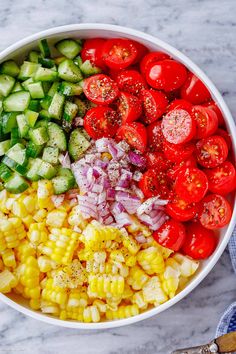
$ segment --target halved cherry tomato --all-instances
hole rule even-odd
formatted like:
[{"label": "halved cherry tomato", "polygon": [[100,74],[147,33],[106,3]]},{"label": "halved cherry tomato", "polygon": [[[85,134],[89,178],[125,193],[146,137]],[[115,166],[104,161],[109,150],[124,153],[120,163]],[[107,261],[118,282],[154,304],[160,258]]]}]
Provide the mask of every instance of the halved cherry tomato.
[{"label": "halved cherry tomato", "polygon": [[201,106],[197,105],[193,107],[193,113],[195,118],[196,126],[196,133],[195,137],[198,139],[206,138],[212,135],[216,132],[218,125],[218,119],[216,113],[211,109]]},{"label": "halved cherry tomato", "polygon": [[104,64],[102,57],[103,45],[105,44],[106,40],[102,38],[93,38],[85,40],[81,53],[81,57],[83,61],[89,60],[91,63],[100,68],[104,70],[107,68]]},{"label": "halved cherry tomato", "polygon": [[167,113],[175,109],[183,109],[190,113],[192,112],[193,105],[189,102],[185,100],[181,99],[174,99],[169,105],[167,108]]},{"label": "halved cherry tomato", "polygon": [[208,258],[214,251],[216,247],[217,243],[217,239],[212,230],[208,230],[199,223],[194,222],[187,225],[185,241],[182,248],[183,253],[191,258],[199,260]]},{"label": "halved cherry tomato", "polygon": [[119,120],[117,114],[114,110],[109,107],[101,106],[99,107],[100,106],[89,109],[87,112],[84,119],[84,127],[88,134],[88,135],[94,139],[98,139],[104,137],[112,137],[116,134],[117,130],[119,127]]},{"label": "halved cherry tomato", "polygon": [[168,104],[168,101],[166,95],[162,92],[151,89],[149,90],[143,90],[141,94],[142,100],[143,105],[144,115],[143,119],[146,124],[149,124],[153,122],[162,116],[164,113]]},{"label": "halved cherry tomato", "polygon": [[103,105],[107,105],[114,101],[114,99],[118,96],[119,92],[118,87],[115,81],[112,80],[109,76],[102,74],[98,74],[96,75],[91,76],[88,78],[84,79],[83,91],[86,97],[91,101],[97,104]]},{"label": "halved cherry tomato", "polygon": [[201,166],[208,168],[213,168],[218,166],[223,163],[226,159],[228,154],[228,148],[226,143],[224,139],[220,136],[215,135],[198,141],[196,145],[196,154],[198,162]]},{"label": "halved cherry tomato", "polygon": [[196,130],[196,124],[192,114],[185,109],[180,107],[170,110],[163,118],[162,123],[162,128],[163,134],[165,138],[169,143],[176,144],[181,144],[185,143],[189,141],[194,137]]},{"label": "halved cherry tomato", "polygon": [[176,194],[172,201],[167,204],[166,207],[166,211],[170,217],[171,216],[174,219],[178,221],[187,221],[193,219],[196,214],[198,209],[196,203],[188,203],[179,197]]},{"label": "halved cherry tomato", "polygon": [[123,91],[130,93],[137,96],[145,89],[147,88],[146,82],[145,81],[139,72],[135,70],[122,70],[116,77],[116,81],[120,90]]},{"label": "halved cherry tomato", "polygon": [[177,144],[172,144],[165,140],[163,140],[163,147],[164,153],[168,160],[179,163],[183,161],[183,160],[187,160],[193,153],[195,149],[195,145],[193,143]]},{"label": "halved cherry tomato", "polygon": [[177,162],[175,163],[168,169],[167,173],[168,177],[172,180],[175,180],[178,173],[182,167],[197,167],[197,165],[196,158],[194,156],[190,156],[189,158],[180,162]]},{"label": "halved cherry tomato", "polygon": [[156,121],[148,125],[147,129],[148,143],[150,151],[158,151],[162,152],[163,150],[163,141],[165,140],[162,132],[161,125],[161,121]]},{"label": "halved cherry tomato", "polygon": [[167,59],[171,58],[166,53],[159,51],[155,52],[152,52],[147,54],[142,60],[140,64],[140,69],[141,73],[145,76],[147,69],[150,63],[153,63]]},{"label": "halved cherry tomato", "polygon": [[182,86],[185,81],[187,77],[187,71],[184,65],[174,60],[168,59],[149,64],[146,71],[146,80],[150,86],[156,89],[163,90],[167,92],[177,89]]},{"label": "halved cherry tomato", "polygon": [[208,102],[203,105],[203,106],[208,107],[208,108],[213,110],[216,114],[218,118],[218,125],[220,126],[224,126],[225,124],[225,122],[222,114],[219,107],[218,107],[217,103],[212,100]]},{"label": "halved cherry tomato", "polygon": [[147,152],[146,154],[147,168],[149,169],[153,169],[157,168],[160,171],[165,171],[169,168],[171,164],[170,161],[168,161],[163,153],[159,152]]},{"label": "halved cherry tomato", "polygon": [[138,122],[134,122],[130,123],[127,123],[123,125],[118,129],[117,134],[116,136],[118,140],[124,140],[131,146],[135,149],[139,150],[142,153],[144,153],[146,149],[147,141],[147,134],[146,129],[143,124],[142,124]]},{"label": "halved cherry tomato", "polygon": [[135,60],[133,64],[139,63],[142,59],[149,51],[147,47],[139,42],[137,42],[133,40],[133,42],[137,50],[137,55]]},{"label": "halved cherry tomato", "polygon": [[229,223],[230,220],[232,215],[232,211],[231,207],[229,203],[223,196],[216,194],[209,194],[202,200],[200,209],[199,214],[199,219],[201,223],[204,227],[208,229],[212,229],[212,230],[221,228],[225,226]]},{"label": "halved cherry tomato", "polygon": [[225,141],[228,147],[228,150],[230,150],[232,146],[232,143],[231,138],[229,134],[226,130],[219,128],[218,128],[215,133],[215,135],[222,136],[220,137],[224,138]]},{"label": "halved cherry tomato", "polygon": [[204,172],[197,168],[193,167],[182,167],[179,171],[176,177],[175,185],[174,187],[176,194],[189,203],[195,202],[199,202],[205,195],[208,189],[208,182],[207,177]]},{"label": "halved cherry tomato", "polygon": [[186,233],[185,228],[183,224],[175,220],[172,219],[167,221],[160,227],[158,231],[153,232],[153,237],[157,243],[158,243],[164,247],[168,248],[174,251],[178,251],[182,246],[184,242],[186,237]]},{"label": "halved cherry tomato", "polygon": [[162,199],[168,198],[170,191],[169,181],[167,176],[166,176],[165,172],[161,171],[157,171],[156,169],[148,169],[143,175],[140,181],[139,182],[139,187],[142,191],[144,194],[146,198],[148,198],[159,195]]},{"label": "halved cherry tomato", "polygon": [[222,195],[225,195],[235,190],[236,186],[236,172],[234,167],[232,163],[228,161],[225,161],[219,166],[215,168],[211,169],[207,169],[204,171],[206,174],[208,178],[209,184],[209,190],[214,193]]},{"label": "halved cherry tomato", "polygon": [[181,89],[181,97],[186,100],[196,105],[203,103],[209,100],[211,97],[210,93],[207,88],[201,80],[194,74],[190,72],[189,71],[187,79],[183,85]]},{"label": "halved cherry tomato", "polygon": [[132,64],[135,60],[138,52],[133,41],[126,39],[116,38],[112,38],[114,39],[108,39],[104,45],[103,48],[102,56],[105,64],[110,68],[118,70],[123,69],[127,67]]},{"label": "halved cherry tomato", "polygon": [[135,96],[127,92],[121,92],[118,98],[116,103],[117,107],[117,112],[118,114],[121,119],[122,123],[128,123],[132,122],[136,120],[141,116],[142,112],[142,105],[140,100]]}]

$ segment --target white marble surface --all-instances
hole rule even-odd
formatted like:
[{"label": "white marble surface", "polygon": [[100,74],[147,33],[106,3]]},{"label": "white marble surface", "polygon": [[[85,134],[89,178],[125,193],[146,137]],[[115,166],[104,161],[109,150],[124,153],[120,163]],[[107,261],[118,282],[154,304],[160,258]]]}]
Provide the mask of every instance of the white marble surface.
[{"label": "white marble surface", "polygon": [[[236,39],[236,4],[235,0],[68,0],[0,0],[0,51],[19,39],[38,31],[60,25],[82,22],[96,22],[118,24],[132,27],[160,37],[184,52],[193,60],[201,66],[221,91],[232,112],[236,117]],[[128,327],[93,332],[64,329],[45,324],[26,317],[0,303],[0,353],[9,354],[13,353],[38,354],[58,353],[99,354],[167,354],[174,348],[195,344],[209,340],[214,336],[215,328],[222,312],[235,298],[236,283],[230,262],[227,250],[213,270],[197,289],[186,298],[172,308],[156,317]]]}]

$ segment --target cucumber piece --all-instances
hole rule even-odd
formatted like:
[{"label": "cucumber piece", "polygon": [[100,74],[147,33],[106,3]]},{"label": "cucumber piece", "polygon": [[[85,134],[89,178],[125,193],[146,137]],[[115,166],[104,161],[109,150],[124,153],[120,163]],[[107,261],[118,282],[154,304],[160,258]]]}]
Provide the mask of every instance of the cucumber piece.
[{"label": "cucumber piece", "polygon": [[76,65],[80,67],[83,63],[82,58],[80,56],[76,56],[78,57],[74,58],[74,60],[73,60]]},{"label": "cucumber piece", "polygon": [[6,190],[11,193],[16,194],[24,192],[29,186],[29,185],[25,179],[18,174],[16,173],[14,173],[10,179],[6,182],[4,186],[5,186]]},{"label": "cucumber piece", "polygon": [[48,43],[46,39],[41,39],[43,40],[40,40],[38,45],[39,45],[40,52],[41,52],[43,57],[49,57],[51,56],[49,47]]},{"label": "cucumber piece", "polygon": [[60,126],[55,123],[51,122],[49,122],[48,125],[48,129],[49,139],[47,143],[47,146],[53,147],[57,147],[60,151],[66,151],[67,147],[67,143],[65,134]]},{"label": "cucumber piece", "polygon": [[15,82],[15,79],[12,77],[8,75],[4,74],[0,74],[0,95],[5,97],[9,95],[14,86]]},{"label": "cucumber piece", "polygon": [[58,42],[57,42],[55,46],[60,53],[69,59],[73,59],[78,55],[82,48],[82,46],[77,42],[71,39],[65,39]]},{"label": "cucumber piece", "polygon": [[45,96],[47,94],[52,85],[52,83],[47,81],[43,81],[42,84],[43,89]]},{"label": "cucumber piece", "polygon": [[35,112],[39,112],[40,108],[40,104],[38,100],[30,100],[30,102],[28,108],[28,109]]},{"label": "cucumber piece", "polygon": [[36,72],[34,77],[35,81],[47,81],[51,82],[56,81],[58,77],[58,73],[55,71],[51,69],[41,67],[40,66]]},{"label": "cucumber piece", "polygon": [[17,143],[7,151],[6,156],[7,156],[11,159],[16,162],[20,165],[26,165],[27,161],[26,152],[26,150],[23,144]]},{"label": "cucumber piece", "polygon": [[3,109],[3,101],[4,100],[0,99],[0,115],[2,113]]},{"label": "cucumber piece", "polygon": [[78,110],[78,106],[76,104],[69,101],[66,101],[64,109],[63,117],[66,121],[71,123],[74,118],[76,117]]},{"label": "cucumber piece", "polygon": [[35,63],[39,63],[39,58],[41,58],[41,54],[39,52],[35,51],[31,51],[29,54],[29,61]]},{"label": "cucumber piece", "polygon": [[48,68],[49,68],[49,69],[54,67],[55,65],[55,61],[52,59],[44,58],[40,57],[39,56],[38,61],[43,67]]},{"label": "cucumber piece", "polygon": [[77,99],[76,97],[75,102],[78,108],[78,113],[76,114],[80,117],[84,117],[84,116],[86,113],[88,109],[87,104],[86,102],[78,98]]},{"label": "cucumber piece", "polygon": [[48,132],[46,127],[42,126],[41,127],[29,130],[29,136],[32,142],[37,145],[42,145],[48,141],[49,139],[49,137]]},{"label": "cucumber piece", "polygon": [[0,179],[4,181],[5,182],[6,182],[12,177],[13,173],[10,168],[5,165],[5,164],[1,162],[0,165]]},{"label": "cucumber piece", "polygon": [[25,176],[27,172],[27,167],[25,166],[23,166],[12,159],[5,155],[2,160],[2,164],[3,163],[8,167],[14,171],[17,172],[21,175]]},{"label": "cucumber piece", "polygon": [[40,120],[36,123],[35,128],[43,127],[48,128],[48,123],[50,122],[46,119],[42,119]]},{"label": "cucumber piece", "polygon": [[43,85],[42,87],[42,82],[33,82],[35,83],[30,83],[28,86],[28,91],[29,91],[32,98],[34,99],[38,99],[43,98],[45,94],[44,95]]},{"label": "cucumber piece", "polygon": [[57,169],[49,163],[45,161],[42,161],[40,166],[38,170],[38,175],[42,177],[43,178],[50,180],[51,179],[56,175],[57,171]]},{"label": "cucumber piece", "polygon": [[28,79],[22,82],[23,90],[29,91],[28,90],[29,83],[30,84],[34,82],[35,81],[31,78]]},{"label": "cucumber piece", "polygon": [[70,135],[68,147],[68,151],[71,158],[76,161],[81,155],[82,154],[89,148],[90,144],[89,140],[87,138],[87,134],[85,134],[85,132],[83,128],[78,128],[73,131],[72,132]]},{"label": "cucumber piece", "polygon": [[53,97],[54,95],[58,90],[60,84],[58,83],[60,82],[54,82],[51,86],[47,94],[48,96]]},{"label": "cucumber piece", "polygon": [[11,77],[15,77],[19,74],[20,70],[18,66],[14,60],[10,60],[3,62],[0,66],[0,73],[3,74],[10,75]]},{"label": "cucumber piece", "polygon": [[43,151],[43,154],[42,159],[45,161],[50,163],[54,165],[58,163],[59,151],[59,149],[55,147],[45,147]]},{"label": "cucumber piece", "polygon": [[19,91],[11,94],[6,98],[4,99],[3,103],[3,107],[5,112],[21,112],[27,109],[28,106],[30,102],[30,96],[29,92],[23,91]]},{"label": "cucumber piece", "polygon": [[29,126],[32,128],[34,127],[39,115],[39,113],[34,111],[32,111],[28,109],[25,112],[25,116]]},{"label": "cucumber piece", "polygon": [[81,66],[80,64],[80,69],[82,73],[86,76],[90,76],[96,74],[101,73],[102,70],[99,68],[95,66],[88,60],[87,60],[83,62]]},{"label": "cucumber piece", "polygon": [[65,96],[57,92],[56,92],[53,97],[50,105],[48,109],[49,114],[52,118],[57,119],[61,119],[65,98]]},{"label": "cucumber piece", "polygon": [[40,66],[40,64],[35,63],[27,61],[24,61],[20,68],[20,72],[18,76],[18,79],[23,80],[23,81],[28,79],[29,78],[34,78],[35,74]]},{"label": "cucumber piece", "polygon": [[16,82],[16,83],[13,88],[12,90],[12,94],[14,92],[22,91],[23,89],[22,84],[21,86],[20,82]]},{"label": "cucumber piece", "polygon": [[7,140],[0,142],[0,156],[2,156],[10,149],[10,145],[11,143],[10,139],[8,140]]},{"label": "cucumber piece", "polygon": [[43,145],[37,145],[35,144],[31,141],[30,140],[27,144],[26,149],[26,154],[27,158],[30,157],[35,158],[39,156],[40,155],[43,148]]},{"label": "cucumber piece", "polygon": [[29,125],[25,115],[23,114],[21,114],[16,116],[16,120],[18,125],[19,134],[21,138],[27,137],[29,129]]},{"label": "cucumber piece", "polygon": [[39,117],[46,120],[50,120],[51,118],[50,114],[49,114],[48,110],[41,110],[39,113]]},{"label": "cucumber piece", "polygon": [[10,145],[11,147],[18,143],[21,143],[21,140],[19,130],[16,126],[15,128],[12,128],[11,133]]},{"label": "cucumber piece", "polygon": [[10,113],[2,113],[1,120],[2,131],[4,135],[5,134],[10,133],[13,128],[18,126],[17,125],[16,119],[17,113],[13,112],[8,112]]},{"label": "cucumber piece", "polygon": [[58,72],[59,76],[62,80],[68,81],[74,83],[76,83],[82,80],[83,78],[80,70],[78,66],[76,66],[72,60],[68,59],[65,60],[59,64],[58,68]]},{"label": "cucumber piece", "polygon": [[30,158],[29,161],[27,168],[28,170],[26,176],[29,180],[33,181],[37,181],[41,178],[40,177],[38,174],[39,169],[41,165],[42,161],[41,159],[37,158],[36,159]]},{"label": "cucumber piece", "polygon": [[78,96],[82,94],[83,92],[83,90],[80,85],[64,81],[60,84],[59,89],[58,91],[66,96]]},{"label": "cucumber piece", "polygon": [[49,110],[48,109],[51,103],[52,99],[52,97],[51,97],[47,95],[48,96],[45,96],[41,101],[40,99],[40,103],[41,107],[45,110]]},{"label": "cucumber piece", "polygon": [[75,184],[75,179],[73,174],[71,170],[68,168],[59,167],[57,175],[60,176],[67,177],[70,183],[70,188],[72,188]]}]

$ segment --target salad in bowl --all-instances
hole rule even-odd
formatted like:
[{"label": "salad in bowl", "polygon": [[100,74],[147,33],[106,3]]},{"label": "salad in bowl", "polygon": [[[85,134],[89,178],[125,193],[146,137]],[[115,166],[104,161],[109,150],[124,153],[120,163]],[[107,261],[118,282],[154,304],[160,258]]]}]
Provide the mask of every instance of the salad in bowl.
[{"label": "salad in bowl", "polygon": [[161,305],[171,299],[187,285],[204,260],[213,255],[218,243],[218,230],[228,225],[232,215],[232,207],[229,196],[236,188],[236,177],[230,138],[220,109],[203,82],[181,63],[162,51],[151,51],[141,43],[127,38],[100,38],[78,39],[66,37],[51,46],[46,39],[39,40],[38,49],[27,52],[21,64],[9,58],[0,65],[0,94],[1,98],[0,143],[0,291],[4,294],[16,294],[27,301],[31,309],[65,320],[73,320],[85,323],[125,319]]}]

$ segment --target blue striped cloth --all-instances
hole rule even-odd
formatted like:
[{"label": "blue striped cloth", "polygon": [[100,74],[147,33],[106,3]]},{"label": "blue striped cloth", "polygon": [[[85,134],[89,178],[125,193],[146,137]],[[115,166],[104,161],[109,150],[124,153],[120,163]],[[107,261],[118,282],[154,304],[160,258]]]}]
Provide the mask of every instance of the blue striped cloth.
[{"label": "blue striped cloth", "polygon": [[[216,337],[220,336],[229,332],[236,331],[236,302],[233,302],[225,312],[221,318],[216,331]],[[230,255],[232,262],[233,268],[236,274],[236,227],[230,239],[229,244],[229,249]]]}]

